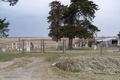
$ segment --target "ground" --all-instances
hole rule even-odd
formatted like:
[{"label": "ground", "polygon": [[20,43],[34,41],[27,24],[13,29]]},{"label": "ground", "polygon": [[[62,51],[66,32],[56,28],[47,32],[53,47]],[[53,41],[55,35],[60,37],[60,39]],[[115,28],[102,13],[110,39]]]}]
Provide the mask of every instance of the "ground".
[{"label": "ground", "polygon": [[1,65],[0,68],[0,75],[1,73],[0,79],[3,80],[33,80],[40,79],[41,75],[41,72],[35,72],[34,70],[44,64],[42,64],[43,58],[39,58],[33,57],[27,58],[23,57],[21,58],[16,58],[10,61],[6,62],[1,62],[0,65]]},{"label": "ground", "polygon": [[97,56],[104,57],[120,57],[120,52],[110,53],[112,52],[107,52],[107,50],[118,50],[118,48],[103,48],[103,52],[104,53],[100,54],[100,49],[97,49],[96,51],[91,48],[76,48],[73,50],[67,50],[66,54],[58,53],[43,53],[45,54],[39,53],[28,53],[20,54],[17,52],[16,51],[12,52],[4,52],[6,53],[0,52],[0,80],[120,80],[120,74],[97,74],[85,72],[78,72],[64,71],[56,67],[52,67],[51,64],[55,63],[53,62],[58,62],[60,58],[71,57],[69,58],[76,57],[93,57]]}]

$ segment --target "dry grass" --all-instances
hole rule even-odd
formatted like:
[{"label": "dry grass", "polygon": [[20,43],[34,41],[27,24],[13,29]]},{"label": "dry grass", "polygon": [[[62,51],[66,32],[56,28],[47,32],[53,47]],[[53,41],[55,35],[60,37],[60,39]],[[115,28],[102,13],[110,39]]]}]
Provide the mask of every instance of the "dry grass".
[{"label": "dry grass", "polygon": [[0,69],[0,70],[4,70],[8,72],[8,71],[12,71],[12,70],[20,67],[24,67],[28,64],[32,62],[33,61],[31,61],[27,59],[23,58],[19,61],[14,62],[12,65],[11,65]]},{"label": "dry grass", "polygon": [[72,58],[66,57],[67,58],[62,57],[64,58],[60,58],[59,62],[56,64],[57,67],[65,71],[80,72],[84,72],[82,71],[87,72],[85,71],[92,73],[90,72],[97,74],[111,74],[120,73],[120,57],[114,57],[116,58],[112,57],[106,57],[108,58],[102,57],[91,57],[93,58],[87,57],[76,57]]},{"label": "dry grass", "polygon": [[[23,55],[16,51],[12,51],[3,53],[4,52],[0,53],[0,59],[3,59],[0,61],[4,61],[14,59],[14,58],[19,56],[24,57],[44,57],[45,59],[45,61],[40,64],[44,64],[33,71],[38,72],[42,72],[42,76],[41,80],[120,80],[120,74],[103,74],[103,70],[101,68],[107,67],[108,66],[109,71],[107,73],[112,72],[112,73],[116,73],[118,72],[114,72],[120,68],[118,68],[119,62],[119,60],[120,52],[116,52],[112,53],[106,51],[109,50],[118,50],[118,48],[114,47],[116,48],[103,48],[103,52],[104,53],[100,54],[100,48],[96,49],[98,50],[93,50],[93,48],[76,48],[73,50],[67,50],[65,55],[61,51],[57,51],[52,48],[46,49],[46,53],[42,54],[43,53],[27,53],[23,54]],[[68,66],[71,66],[71,71],[65,71],[60,69],[56,67],[51,67],[51,64],[55,62],[60,62],[60,60],[63,61],[63,63]],[[91,68],[92,68],[93,71],[89,71],[89,67]],[[92,65],[96,66],[95,67],[95,68],[90,67]],[[67,62],[67,64],[64,63],[66,60]],[[104,62],[102,62],[102,59],[104,59]],[[96,69],[99,71],[95,72],[96,70],[94,69]],[[116,69],[113,67],[117,67],[117,69]],[[112,68],[114,69],[112,71],[111,68]],[[81,62],[83,59],[83,63]],[[84,63],[84,65],[80,65]],[[91,64],[89,65],[87,65],[89,63]],[[107,64],[104,63],[107,62]],[[101,73],[102,73],[102,74],[98,74]],[[110,65],[109,63],[110,61]],[[17,65],[19,65],[18,63]],[[85,66],[85,70],[84,68]],[[95,60],[96,59],[98,60]],[[113,66],[110,66],[111,65]],[[99,72],[100,71],[102,72]],[[97,74],[94,74],[95,73]]]}]

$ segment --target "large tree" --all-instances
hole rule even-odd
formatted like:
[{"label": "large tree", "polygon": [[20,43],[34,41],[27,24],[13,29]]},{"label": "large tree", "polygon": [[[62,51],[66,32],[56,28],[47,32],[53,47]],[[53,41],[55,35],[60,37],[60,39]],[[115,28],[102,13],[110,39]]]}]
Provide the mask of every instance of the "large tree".
[{"label": "large tree", "polygon": [[8,5],[13,6],[19,1],[17,0],[0,0],[2,1],[11,3]]},{"label": "large tree", "polygon": [[67,10],[63,12],[63,17],[62,17],[64,20],[64,25],[61,29],[61,31],[64,36],[69,38],[69,49],[72,49],[72,39],[76,36],[82,38],[89,38],[94,36],[92,35],[96,34],[94,33],[100,30],[96,27],[96,26],[92,24],[92,22],[95,16],[95,11],[99,10],[98,9],[98,5],[96,5],[93,1],[85,0],[71,0],[71,4],[70,5],[67,9]]},{"label": "large tree", "polygon": [[62,36],[60,30],[61,26],[63,22],[62,18],[61,20],[63,10],[65,10],[67,6],[61,5],[62,4],[58,1],[54,1],[50,3],[51,11],[50,9],[49,16],[46,18],[48,19],[48,23],[50,23],[50,25],[48,29],[50,29],[50,31],[48,35],[51,37],[53,37],[51,38],[57,42],[58,42],[58,39],[59,41]]},{"label": "large tree", "polygon": [[9,22],[5,22],[6,20],[6,18],[2,19],[0,19],[0,38],[5,37],[6,37],[10,34],[8,34],[9,31],[8,27],[10,23]]}]

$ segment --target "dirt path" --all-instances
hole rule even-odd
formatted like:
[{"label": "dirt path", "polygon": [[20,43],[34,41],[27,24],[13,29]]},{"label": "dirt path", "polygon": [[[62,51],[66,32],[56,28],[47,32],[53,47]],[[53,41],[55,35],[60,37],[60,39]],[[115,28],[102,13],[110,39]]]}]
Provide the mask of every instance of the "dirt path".
[{"label": "dirt path", "polygon": [[33,70],[41,66],[42,66],[41,60],[42,62],[43,60],[43,58],[40,58],[32,57],[30,58],[18,58],[11,61],[5,62],[0,62],[0,80],[40,80],[41,76],[41,72],[37,72]]}]

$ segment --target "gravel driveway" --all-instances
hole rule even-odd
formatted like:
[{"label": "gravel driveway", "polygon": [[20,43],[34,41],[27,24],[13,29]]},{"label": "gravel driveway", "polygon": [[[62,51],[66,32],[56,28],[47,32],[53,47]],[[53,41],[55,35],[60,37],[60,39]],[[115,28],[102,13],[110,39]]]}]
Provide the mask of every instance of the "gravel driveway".
[{"label": "gravel driveway", "polygon": [[41,72],[37,72],[33,70],[41,66],[42,65],[41,61],[43,61],[43,58],[38,58],[34,57],[26,58],[22,57],[24,58],[16,58],[13,60],[5,62],[0,62],[0,80],[40,80],[41,74]]}]

